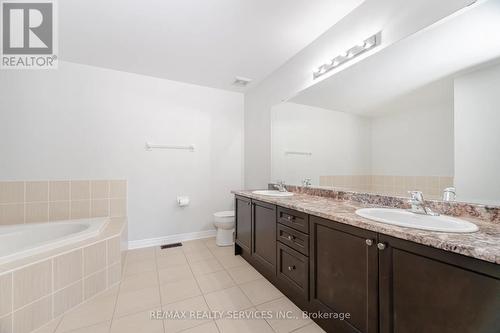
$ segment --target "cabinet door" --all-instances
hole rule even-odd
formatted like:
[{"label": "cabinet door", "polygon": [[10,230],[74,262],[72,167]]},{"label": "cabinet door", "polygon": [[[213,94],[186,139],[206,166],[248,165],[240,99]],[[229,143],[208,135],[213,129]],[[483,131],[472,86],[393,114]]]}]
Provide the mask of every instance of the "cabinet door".
[{"label": "cabinet door", "polygon": [[337,223],[332,221],[310,216],[310,303],[313,311],[319,311],[328,315],[335,313],[350,314],[345,320],[333,319],[321,319],[316,322],[327,331],[337,333],[350,332],[359,332],[374,333],[378,331],[378,252],[376,246],[377,233]]},{"label": "cabinet door", "polygon": [[379,253],[380,263],[380,321],[381,333],[496,333],[500,332],[500,266],[463,256],[387,236],[380,235],[379,240],[386,248]]},{"label": "cabinet door", "polygon": [[276,219],[276,206],[266,203],[257,201],[253,201],[253,226],[252,255],[253,258],[265,272],[261,272],[268,277],[274,277],[276,274],[276,230],[277,226]]},{"label": "cabinet door", "polygon": [[235,240],[238,245],[243,248],[246,252],[250,253],[251,243],[251,235],[252,215],[251,200],[247,198],[237,196],[235,205],[236,209],[236,219]]}]

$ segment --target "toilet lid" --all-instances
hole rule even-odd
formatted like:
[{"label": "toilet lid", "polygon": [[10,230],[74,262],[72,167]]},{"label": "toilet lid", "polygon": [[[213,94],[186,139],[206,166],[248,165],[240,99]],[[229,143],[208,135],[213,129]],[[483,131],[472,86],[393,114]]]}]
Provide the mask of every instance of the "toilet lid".
[{"label": "toilet lid", "polygon": [[213,215],[216,217],[233,217],[235,216],[235,212],[233,211],[220,211],[222,212],[217,212]]}]

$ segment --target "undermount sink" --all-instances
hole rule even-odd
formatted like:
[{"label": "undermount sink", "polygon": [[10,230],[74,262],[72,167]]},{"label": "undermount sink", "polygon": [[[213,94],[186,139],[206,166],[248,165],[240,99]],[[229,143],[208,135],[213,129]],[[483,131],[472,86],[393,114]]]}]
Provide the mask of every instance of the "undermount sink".
[{"label": "undermount sink", "polygon": [[425,230],[434,231],[454,233],[468,233],[477,231],[478,227],[474,224],[470,222],[456,218],[444,215],[436,216],[416,214],[403,209],[377,208],[364,208],[356,210],[356,214],[362,217],[379,222],[399,226]]},{"label": "undermount sink", "polygon": [[275,190],[257,190],[252,192],[254,194],[267,196],[282,197],[290,197],[294,195],[292,192],[282,192]]}]

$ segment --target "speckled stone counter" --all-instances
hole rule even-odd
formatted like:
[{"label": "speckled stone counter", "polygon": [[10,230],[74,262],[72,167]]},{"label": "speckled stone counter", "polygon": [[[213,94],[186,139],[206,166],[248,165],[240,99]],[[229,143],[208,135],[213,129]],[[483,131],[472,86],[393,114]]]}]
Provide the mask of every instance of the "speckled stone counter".
[{"label": "speckled stone counter", "polygon": [[339,200],[331,198],[300,193],[296,193],[291,197],[272,197],[253,194],[252,191],[233,191],[234,194],[254,199],[303,212],[309,214],[368,230],[429,246],[498,264],[500,264],[500,224],[488,222],[474,218],[466,217],[460,217],[475,224],[480,228],[478,232],[463,234],[453,233],[435,232],[402,227],[376,222],[356,215],[355,211],[360,208],[373,207],[381,207],[376,205],[345,200]]}]

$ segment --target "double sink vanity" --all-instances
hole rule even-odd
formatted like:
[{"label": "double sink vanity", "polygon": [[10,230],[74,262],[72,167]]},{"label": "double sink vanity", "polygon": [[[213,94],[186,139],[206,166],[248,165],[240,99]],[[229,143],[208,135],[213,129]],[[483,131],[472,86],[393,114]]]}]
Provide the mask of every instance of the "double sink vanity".
[{"label": "double sink vanity", "polygon": [[307,312],[327,332],[437,332],[500,332],[500,224],[487,222],[469,217],[461,218],[416,214],[404,209],[383,208],[368,201],[346,200],[331,193],[331,197],[316,193],[302,193],[299,189],[296,193],[273,191],[235,191],[236,223],[235,252],[245,259],[278,288],[302,310]]}]

